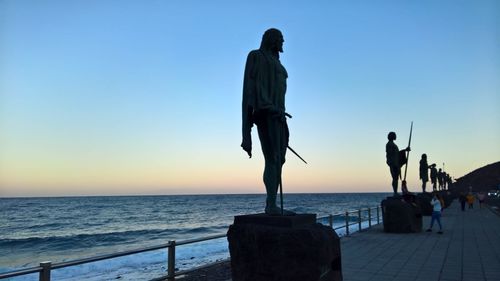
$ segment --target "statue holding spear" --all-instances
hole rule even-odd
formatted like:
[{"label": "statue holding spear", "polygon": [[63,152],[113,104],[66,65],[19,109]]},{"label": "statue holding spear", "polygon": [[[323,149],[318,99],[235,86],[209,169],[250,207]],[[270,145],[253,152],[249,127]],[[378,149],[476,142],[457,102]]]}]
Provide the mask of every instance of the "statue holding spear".
[{"label": "statue holding spear", "polygon": [[[397,137],[395,132],[390,132],[388,135],[388,142],[386,145],[386,162],[390,169],[392,180],[392,185],[394,196],[398,196],[398,183],[401,176],[401,167],[407,163],[407,152],[411,151],[410,147],[411,141],[412,126],[411,124],[410,137],[408,147],[400,151],[398,147],[394,142]],[[406,183],[406,168],[405,170],[404,183]]]}]

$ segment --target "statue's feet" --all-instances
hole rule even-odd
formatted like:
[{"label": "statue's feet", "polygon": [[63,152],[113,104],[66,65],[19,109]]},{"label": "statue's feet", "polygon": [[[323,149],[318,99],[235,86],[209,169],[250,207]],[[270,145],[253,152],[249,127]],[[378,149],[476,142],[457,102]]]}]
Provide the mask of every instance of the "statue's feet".
[{"label": "statue's feet", "polygon": [[266,207],[265,209],[265,213],[269,215],[278,216],[284,215],[285,216],[292,216],[296,214],[295,212],[284,209],[282,214],[281,208],[280,208],[276,206],[272,206],[270,207]]}]

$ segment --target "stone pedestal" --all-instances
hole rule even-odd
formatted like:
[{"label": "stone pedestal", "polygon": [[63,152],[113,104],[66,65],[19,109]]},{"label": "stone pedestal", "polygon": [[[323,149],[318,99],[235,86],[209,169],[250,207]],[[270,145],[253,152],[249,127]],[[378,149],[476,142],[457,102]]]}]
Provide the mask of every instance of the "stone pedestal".
[{"label": "stone pedestal", "polygon": [[271,216],[263,214],[235,216],[234,224],[230,226],[227,234],[231,259],[232,281],[332,281],[342,280],[341,265],[340,239],[332,228],[316,223],[316,214],[299,214],[292,216]]},{"label": "stone pedestal", "polygon": [[430,203],[432,199],[433,196],[432,193],[421,193],[417,195],[417,204],[420,206],[422,213],[423,216],[431,216],[433,211],[433,207]]},{"label": "stone pedestal", "polygon": [[450,193],[447,191],[441,191],[440,194],[442,196],[445,206],[442,207],[444,208],[448,208],[451,204],[454,198],[451,193]]},{"label": "stone pedestal", "polygon": [[416,204],[408,203],[404,201],[401,197],[388,197],[381,202],[382,210],[384,231],[394,233],[403,233],[422,232],[422,213],[420,207]]}]

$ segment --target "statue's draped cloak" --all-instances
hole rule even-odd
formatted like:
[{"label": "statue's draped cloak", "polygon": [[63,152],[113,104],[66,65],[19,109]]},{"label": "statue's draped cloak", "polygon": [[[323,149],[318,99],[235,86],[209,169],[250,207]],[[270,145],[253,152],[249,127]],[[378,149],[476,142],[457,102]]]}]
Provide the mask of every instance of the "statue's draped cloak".
[{"label": "statue's draped cloak", "polygon": [[[285,112],[285,98],[287,73],[285,69],[281,64],[278,58],[273,57],[271,53],[260,49],[251,51],[247,58],[244,76],[242,107],[242,147],[250,156],[252,147],[251,133],[251,129],[255,121],[255,116],[264,111],[279,112]],[[285,77],[277,77],[282,74]]]}]

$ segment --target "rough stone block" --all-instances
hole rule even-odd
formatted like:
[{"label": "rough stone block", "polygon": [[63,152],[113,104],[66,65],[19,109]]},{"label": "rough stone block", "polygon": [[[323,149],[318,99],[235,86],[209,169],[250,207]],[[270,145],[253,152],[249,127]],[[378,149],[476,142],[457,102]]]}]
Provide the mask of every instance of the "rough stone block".
[{"label": "rough stone block", "polygon": [[432,193],[421,193],[417,195],[417,204],[420,206],[422,213],[423,216],[431,216],[433,211],[433,208],[430,202],[431,202],[432,198]]},{"label": "rough stone block", "polygon": [[388,197],[381,202],[382,210],[384,231],[394,233],[401,233],[422,232],[422,212],[420,208],[421,207],[414,203],[408,203],[401,199],[401,197]]},{"label": "rough stone block", "polygon": [[342,280],[341,265],[340,239],[332,228],[316,223],[316,215],[307,214],[291,216],[271,216],[259,214],[257,215],[237,216],[233,225],[230,226],[227,234],[231,258],[232,280],[237,281],[300,281],[325,281]]}]

